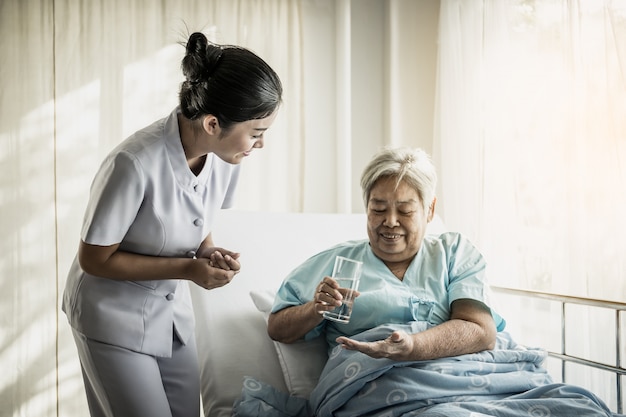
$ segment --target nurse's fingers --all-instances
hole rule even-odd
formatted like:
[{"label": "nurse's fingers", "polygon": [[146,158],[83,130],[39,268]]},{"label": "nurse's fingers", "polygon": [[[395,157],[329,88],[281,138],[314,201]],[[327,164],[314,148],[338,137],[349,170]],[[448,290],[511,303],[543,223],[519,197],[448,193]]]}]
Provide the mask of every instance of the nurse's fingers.
[{"label": "nurse's fingers", "polygon": [[224,255],[224,259],[227,263],[229,267],[229,269],[234,271],[238,273],[241,267],[240,263],[234,258],[229,255]]},{"label": "nurse's fingers", "polygon": [[225,259],[223,254],[219,251],[215,251],[210,255],[210,259],[214,267],[226,270],[230,270],[231,269],[226,259]]}]

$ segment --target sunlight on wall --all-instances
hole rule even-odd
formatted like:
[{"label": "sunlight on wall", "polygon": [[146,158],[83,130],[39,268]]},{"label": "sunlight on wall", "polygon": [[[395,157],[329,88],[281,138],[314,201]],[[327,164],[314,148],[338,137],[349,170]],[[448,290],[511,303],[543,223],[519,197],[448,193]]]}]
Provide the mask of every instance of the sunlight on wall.
[{"label": "sunlight on wall", "polygon": [[0,304],[0,364],[4,364],[0,379],[0,402],[3,408],[11,405],[23,415],[46,415],[56,404],[55,390],[56,382],[55,357],[56,343],[55,302],[56,290],[54,224],[54,177],[46,174],[52,171],[54,156],[53,144],[47,140],[53,133],[52,115],[53,106],[48,102],[28,112],[18,119],[12,120],[13,126],[0,134],[0,143],[4,147],[0,152],[3,168],[2,193],[0,225],[3,235],[1,242],[0,272],[3,278],[1,286],[5,301]]},{"label": "sunlight on wall", "polygon": [[[626,264],[620,253],[619,235],[626,230],[626,219],[622,213],[626,203],[626,171],[623,167],[626,156],[626,91],[623,65],[619,65],[621,43],[626,35],[626,19],[618,27],[607,27],[606,6],[604,2],[581,2],[582,11],[570,10],[562,2],[537,2],[527,17],[523,12],[507,14],[510,30],[498,26],[501,22],[488,26],[484,62],[484,96],[485,104],[483,148],[484,161],[483,230],[484,247],[498,284],[614,300],[626,300],[626,284],[622,278],[626,270]],[[502,251],[502,230],[506,230],[514,245],[510,250]]]},{"label": "sunlight on wall", "polygon": [[58,269],[59,273],[58,364],[58,393],[61,416],[71,416],[87,408],[79,362],[71,331],[65,316],[60,310],[66,276],[78,245],[83,216],[93,175],[100,164],[103,154],[110,145],[101,139],[99,133],[102,116],[100,109],[100,94],[103,85],[99,79],[93,81],[57,98],[57,213],[59,229],[59,248]]},{"label": "sunlight on wall", "polygon": [[123,92],[121,114],[122,127],[120,141],[140,129],[168,115],[178,104],[178,92],[180,85],[184,79],[180,69],[180,63],[184,55],[184,48],[176,43],[164,47],[145,58],[129,64],[123,68]]},{"label": "sunlight on wall", "polygon": [[[477,243],[487,259],[491,284],[618,301],[626,301],[626,264],[623,239],[626,230],[626,116],[626,2],[589,0],[450,1],[441,3],[438,81],[441,191],[443,196],[443,216],[450,228],[462,231]],[[497,299],[511,330],[523,342],[560,351],[559,310],[545,303]],[[616,354],[612,341],[615,322],[592,312],[581,312],[569,318],[568,349],[610,362]],[[602,372],[585,373],[578,370],[567,371],[613,405],[617,391]]]}]

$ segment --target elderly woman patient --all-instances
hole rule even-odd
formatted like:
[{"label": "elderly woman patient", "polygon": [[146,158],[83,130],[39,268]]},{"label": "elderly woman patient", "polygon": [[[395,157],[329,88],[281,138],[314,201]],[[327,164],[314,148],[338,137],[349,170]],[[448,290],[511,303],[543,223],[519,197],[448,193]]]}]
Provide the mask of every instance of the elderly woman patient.
[{"label": "elderly woman patient", "polygon": [[[485,279],[485,262],[480,252],[465,238],[457,233],[446,233],[438,236],[426,235],[426,226],[433,219],[436,203],[436,171],[427,154],[419,148],[386,149],[375,155],[363,172],[361,183],[367,214],[367,231],[369,240],[345,242],[314,256],[291,273],[278,291],[268,325],[268,333],[273,340],[290,343],[302,338],[313,338],[323,331],[331,348],[339,344],[347,349],[360,351],[374,358],[382,357],[397,360],[425,360],[476,352],[494,348],[496,332],[504,328],[504,321],[488,307],[488,286]],[[324,320],[321,314],[341,304],[342,296],[335,281],[328,276],[337,255],[363,261],[363,269],[357,298],[348,325]],[[371,342],[359,342],[349,337],[385,323],[406,323],[412,321],[425,321],[433,325],[428,330],[412,334],[397,330],[385,339]]]},{"label": "elderly woman patient", "polygon": [[[324,337],[328,344],[328,360],[309,398],[287,395],[249,376],[245,381],[241,395],[233,409],[235,417],[344,417],[367,416],[471,417],[475,416],[520,417],[542,415],[554,417],[591,416],[616,417],[596,395],[578,386],[555,383],[542,365],[547,355],[546,350],[518,345],[504,329],[506,323],[489,305],[485,262],[480,252],[462,235],[451,232],[435,235],[426,233],[427,225],[434,218],[436,174],[428,155],[419,149],[387,148],[375,155],[363,171],[361,183],[367,214],[367,239],[344,242],[312,256],[288,275],[277,292],[268,322],[268,333],[274,340],[285,343]],[[343,290],[331,276],[337,255],[361,261],[363,266],[357,297],[348,324],[327,320],[322,314],[341,304]]]}]

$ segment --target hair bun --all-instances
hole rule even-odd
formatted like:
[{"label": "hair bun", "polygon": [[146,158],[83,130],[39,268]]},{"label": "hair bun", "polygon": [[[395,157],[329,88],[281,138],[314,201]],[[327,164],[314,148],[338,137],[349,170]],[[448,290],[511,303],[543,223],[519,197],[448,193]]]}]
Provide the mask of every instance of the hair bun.
[{"label": "hair bun", "polygon": [[194,32],[196,33],[191,34],[186,45],[186,55],[203,55],[207,45],[208,41],[205,35],[199,32]]},{"label": "hair bun", "polygon": [[186,54],[181,64],[183,73],[189,83],[195,84],[208,81],[213,74],[219,62],[224,49],[220,46],[209,42],[205,35],[199,32],[195,32],[190,36],[186,46]]}]

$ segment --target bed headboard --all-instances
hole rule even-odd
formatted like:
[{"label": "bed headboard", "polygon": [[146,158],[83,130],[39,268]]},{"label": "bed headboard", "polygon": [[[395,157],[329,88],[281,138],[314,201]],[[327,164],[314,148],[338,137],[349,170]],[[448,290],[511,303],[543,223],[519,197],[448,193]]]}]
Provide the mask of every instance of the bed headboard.
[{"label": "bed headboard", "polygon": [[[561,295],[543,292],[491,286],[495,297],[508,296],[516,298],[520,303],[517,307],[522,307],[520,311],[527,311],[524,306],[533,308],[532,300],[542,300],[554,304],[560,313],[560,330],[559,334],[560,348],[547,348],[549,357],[557,360],[560,365],[560,376],[563,382],[571,383],[570,373],[571,369],[567,364],[575,364],[583,367],[602,371],[612,379],[611,392],[599,393],[612,410],[622,415],[625,406],[624,401],[626,394],[626,384],[623,379],[626,375],[623,358],[626,348],[623,332],[626,324],[626,303]],[[601,358],[592,358],[595,354],[589,349],[576,347],[577,335],[579,340],[589,330],[585,330],[585,325],[609,329],[601,334],[609,339],[598,342],[605,345],[608,351],[613,351],[615,356],[603,354]],[[573,310],[576,306],[586,309],[589,320],[577,321],[569,315],[580,313]],[[604,318],[594,322],[592,310]],[[591,389],[598,394],[598,387],[585,387]],[[614,323],[609,323],[611,315]],[[523,322],[528,316],[521,317]],[[524,344],[524,339],[518,341]],[[588,354],[583,356],[580,352]],[[571,328],[576,323],[575,329]]]}]

